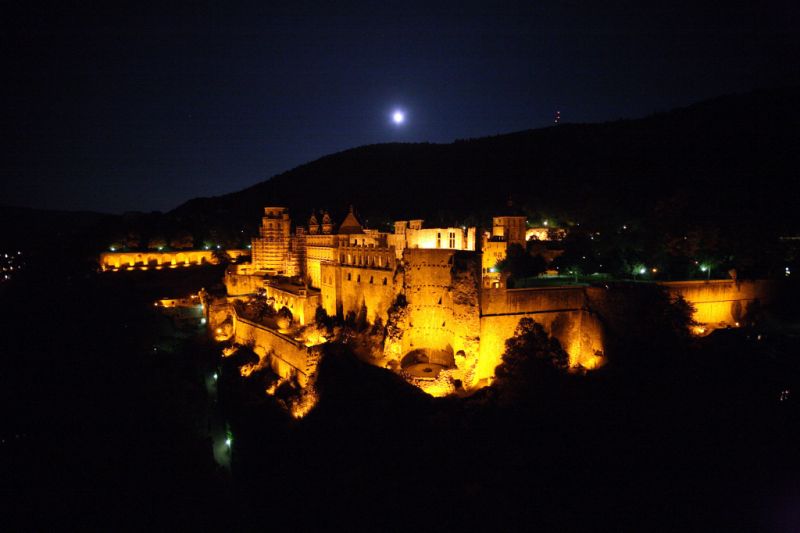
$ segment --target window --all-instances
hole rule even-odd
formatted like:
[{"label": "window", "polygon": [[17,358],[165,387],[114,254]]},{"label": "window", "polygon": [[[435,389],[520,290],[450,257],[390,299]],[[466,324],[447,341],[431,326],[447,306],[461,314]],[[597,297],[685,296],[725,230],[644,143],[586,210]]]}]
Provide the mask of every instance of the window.
[{"label": "window", "polygon": [[439,232],[437,232],[436,244],[436,248],[441,248],[441,233]]},{"label": "window", "polygon": [[359,283],[361,282],[361,278],[360,274],[358,275],[357,276],[356,282]]},{"label": "window", "polygon": [[449,235],[449,248],[454,249],[455,247],[455,234],[454,232],[450,232]]},{"label": "window", "polygon": [[383,279],[383,285],[387,285],[387,279],[385,276]]},{"label": "window", "polygon": [[374,280],[374,278],[375,277],[371,276],[370,277],[369,283],[372,284],[373,284]]},{"label": "window", "polygon": [[348,272],[347,275],[347,281],[351,281],[351,273]]}]

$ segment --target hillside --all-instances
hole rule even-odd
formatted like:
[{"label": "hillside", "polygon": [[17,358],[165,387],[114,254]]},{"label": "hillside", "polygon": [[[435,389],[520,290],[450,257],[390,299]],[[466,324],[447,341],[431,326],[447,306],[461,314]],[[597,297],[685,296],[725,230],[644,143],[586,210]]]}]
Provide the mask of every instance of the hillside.
[{"label": "hillside", "polygon": [[487,217],[503,207],[510,196],[529,213],[553,214],[576,220],[647,217],[657,204],[681,204],[681,216],[724,224],[745,218],[772,227],[796,227],[798,219],[794,207],[798,191],[796,176],[799,160],[797,127],[800,123],[800,88],[789,88],[722,97],[640,119],[596,124],[563,124],[559,126],[445,144],[384,144],[363,146],[318,159],[243,190],[223,196],[190,200],[169,214],[193,226],[209,222],[235,227],[252,226],[264,205],[287,205],[298,221],[307,216],[312,208],[327,208],[337,217],[352,203],[372,226],[400,217],[422,217],[434,222],[460,222],[471,216]]}]

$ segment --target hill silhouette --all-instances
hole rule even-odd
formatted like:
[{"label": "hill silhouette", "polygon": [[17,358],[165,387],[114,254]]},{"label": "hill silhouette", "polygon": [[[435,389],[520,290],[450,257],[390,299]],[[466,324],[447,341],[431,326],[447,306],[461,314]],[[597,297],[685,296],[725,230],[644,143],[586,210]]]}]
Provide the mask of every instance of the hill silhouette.
[{"label": "hill silhouette", "polygon": [[795,177],[799,162],[797,127],[800,123],[800,87],[790,87],[722,97],[640,119],[594,124],[567,124],[478,139],[458,140],[450,144],[400,143],[368,145],[326,156],[240,191],[218,197],[193,199],[169,213],[184,223],[197,226],[207,222],[234,227],[253,226],[265,205],[288,205],[295,221],[303,221],[312,208],[327,208],[340,220],[348,206],[353,203],[370,226],[377,227],[394,219],[420,217],[433,223],[474,222],[474,217],[486,218],[502,210],[510,197],[529,214],[542,213],[560,215],[572,220],[648,218],[658,204],[680,203],[683,216],[693,217],[695,223],[711,222],[722,225],[744,219],[776,229],[796,226],[798,218],[793,206],[799,189]]}]

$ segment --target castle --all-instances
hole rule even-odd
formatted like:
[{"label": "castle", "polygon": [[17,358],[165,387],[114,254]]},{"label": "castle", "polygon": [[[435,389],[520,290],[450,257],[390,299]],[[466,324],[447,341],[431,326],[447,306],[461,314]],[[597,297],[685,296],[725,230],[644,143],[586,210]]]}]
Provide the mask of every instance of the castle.
[{"label": "castle", "polygon": [[[594,310],[603,308],[608,287],[579,285],[514,289],[507,288],[503,274],[495,266],[506,257],[509,247],[537,239],[521,214],[494,216],[491,231],[483,232],[478,245],[475,227],[425,228],[422,220],[396,221],[393,234],[363,227],[352,208],[338,226],[327,212],[312,213],[306,226],[293,227],[286,207],[266,207],[259,234],[252,242],[252,263],[230,265],[224,277],[229,302],[262,294],[275,310],[286,308],[292,314],[292,326],[271,326],[243,317],[231,303],[210,309],[209,320],[221,335],[237,344],[247,344],[283,378],[295,377],[303,385],[313,376],[325,337],[313,325],[319,308],[329,316],[361,320],[382,332],[381,339],[360,357],[371,363],[394,371],[429,393],[439,396],[489,385],[509,339],[522,317],[532,317],[566,349],[571,369],[593,369],[605,363],[603,323]],[[766,294],[764,282],[713,281],[661,283],[674,295],[682,295],[696,307],[695,319],[703,324],[703,332],[717,327],[738,326],[745,309]]]},{"label": "castle", "polygon": [[[526,217],[515,214],[494,217],[492,230],[483,234],[478,248],[476,227],[425,228],[423,220],[395,221],[393,234],[363,227],[352,208],[338,226],[327,212],[312,213],[306,225],[293,227],[287,208],[266,206],[258,236],[252,240],[252,263],[231,266],[224,279],[229,296],[243,298],[261,292],[276,309],[286,307],[299,328],[312,324],[318,307],[338,318],[361,316],[370,324],[387,326],[381,352],[371,354],[374,363],[393,369],[428,392],[447,393],[458,387],[471,388],[489,384],[502,354],[505,339],[512,335],[518,319],[531,311],[517,298],[508,310],[505,302],[507,290],[495,265],[506,256],[508,246],[526,244]],[[271,335],[256,334],[249,325],[250,342],[259,337],[263,353],[273,352],[273,366],[280,374],[306,374],[306,365],[285,360],[286,345],[276,350],[279,331]],[[583,312],[582,295],[566,289],[562,300],[549,293],[557,312],[551,316],[537,299],[538,319],[549,326],[560,315]],[[597,354],[603,350],[598,341],[588,341],[579,340],[567,346],[573,367],[597,365]],[[565,338],[581,337],[581,320],[563,320],[550,329]],[[300,352],[315,348],[296,339]],[[246,319],[239,317],[238,325],[244,327]],[[231,334],[242,340],[233,327]]]}]

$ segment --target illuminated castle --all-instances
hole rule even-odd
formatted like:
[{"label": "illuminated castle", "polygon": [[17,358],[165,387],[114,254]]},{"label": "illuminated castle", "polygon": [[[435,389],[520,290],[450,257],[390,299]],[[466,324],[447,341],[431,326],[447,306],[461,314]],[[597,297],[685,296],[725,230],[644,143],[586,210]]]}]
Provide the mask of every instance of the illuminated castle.
[{"label": "illuminated castle", "polygon": [[261,291],[276,310],[284,307],[291,312],[295,325],[294,338],[234,315],[231,336],[239,343],[252,344],[260,355],[271,357],[272,368],[283,377],[296,376],[303,383],[313,372],[320,335],[310,339],[303,336],[312,323],[317,308],[341,318],[362,316],[369,324],[386,326],[382,345],[367,355],[369,362],[394,370],[428,392],[439,395],[489,384],[503,351],[505,340],[511,336],[520,317],[536,314],[536,319],[563,342],[573,366],[595,366],[603,347],[597,324],[585,316],[586,294],[582,287],[557,290],[508,290],[493,267],[506,256],[508,246],[526,244],[526,219],[518,214],[506,214],[494,218],[491,232],[482,236],[483,251],[476,249],[476,227],[425,228],[422,220],[396,221],[393,234],[362,227],[352,207],[338,226],[326,211],[311,214],[306,227],[292,228],[288,211],[282,207],[267,207],[258,236],[252,241],[252,265],[233,265],[226,274],[225,281],[229,296],[246,298]]},{"label": "illuminated castle", "polygon": [[[364,228],[351,208],[338,228],[327,212],[312,213],[307,228],[297,227],[293,235],[288,211],[281,207],[266,207],[259,237],[252,240],[253,263],[232,265],[224,275],[229,299],[247,299],[262,293],[275,310],[285,308],[292,314],[293,325],[270,325],[249,320],[226,302],[210,310],[209,319],[221,338],[248,345],[284,379],[297,379],[302,386],[313,377],[327,333],[316,326],[313,319],[320,307],[330,316],[354,320],[359,316],[380,339],[369,344],[358,356],[367,362],[392,370],[428,393],[439,396],[489,385],[509,339],[522,317],[531,317],[565,348],[571,369],[592,369],[604,363],[604,336],[602,323],[594,309],[602,308],[608,295],[606,286],[566,286],[508,289],[496,266],[511,246],[528,244],[559,231],[552,228],[527,228],[525,216],[511,212],[493,218],[491,230],[482,234],[481,249],[476,249],[476,230],[472,227],[424,228],[422,220],[396,221],[393,234]],[[696,307],[695,320],[702,324],[702,334],[716,327],[737,326],[748,306],[768,293],[763,282],[714,281],[661,283],[673,296],[682,295]]]}]

